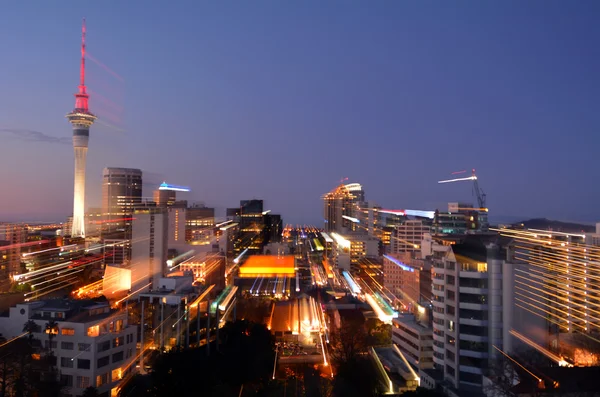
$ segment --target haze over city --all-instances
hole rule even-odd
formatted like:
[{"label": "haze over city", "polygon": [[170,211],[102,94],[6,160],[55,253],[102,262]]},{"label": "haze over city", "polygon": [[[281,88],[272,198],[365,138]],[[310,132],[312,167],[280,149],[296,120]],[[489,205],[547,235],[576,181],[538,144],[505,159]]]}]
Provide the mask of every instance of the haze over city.
[{"label": "haze over city", "polygon": [[219,3],[180,1],[167,7],[158,2],[90,2],[58,8],[53,2],[2,3],[0,11],[4,17],[0,29],[4,76],[0,81],[1,176],[7,193],[0,195],[0,217],[4,220],[64,220],[72,212],[73,167],[72,130],[64,116],[72,107],[78,79],[81,16],[87,17],[89,109],[100,117],[91,134],[87,168],[86,206],[99,207],[102,169],[108,166],[141,168],[144,172],[144,197],[163,181],[191,186],[192,191],[181,198],[201,201],[218,209],[236,205],[240,198],[262,198],[269,209],[282,214],[287,223],[322,224],[320,197],[345,178],[363,184],[367,197],[387,208],[441,209],[450,200],[473,200],[471,184],[437,185],[453,171],[476,168],[493,216],[521,218],[541,217],[587,222],[600,220],[598,170],[594,165],[600,120],[596,107],[600,102],[598,1],[580,1],[569,7],[554,1],[480,3],[303,1],[299,2]]}]

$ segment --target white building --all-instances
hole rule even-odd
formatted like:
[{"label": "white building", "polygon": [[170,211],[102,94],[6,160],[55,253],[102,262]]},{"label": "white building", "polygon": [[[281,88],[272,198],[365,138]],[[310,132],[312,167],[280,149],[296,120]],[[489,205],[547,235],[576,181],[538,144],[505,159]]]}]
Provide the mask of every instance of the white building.
[{"label": "white building", "polygon": [[390,252],[393,254],[399,254],[407,252],[414,253],[420,252],[420,246],[425,234],[430,232],[430,227],[426,225],[420,220],[406,220],[403,222],[395,225],[391,238],[390,247]]},{"label": "white building", "polygon": [[430,328],[417,322],[414,315],[404,314],[392,320],[392,342],[397,345],[411,365],[416,368],[423,369],[433,368],[433,330]]},{"label": "white building", "polygon": [[136,210],[133,223],[132,232],[131,290],[140,292],[159,287],[154,284],[158,278],[163,277],[166,273],[166,265],[168,248],[168,214],[165,209],[149,207],[142,209]]},{"label": "white building", "polygon": [[[128,325],[126,311],[111,310],[108,302],[100,302],[65,299],[50,299],[18,304],[9,310],[8,316],[0,318],[0,333],[8,339],[22,335],[24,326],[30,319],[39,326],[39,332],[33,334],[34,338],[40,340],[43,346],[51,348],[57,359],[56,363],[61,375],[62,382],[66,385],[62,395],[69,396],[81,396],[84,389],[91,386],[96,387],[100,395],[104,394],[116,396],[118,383],[132,369],[136,354],[136,327]],[[52,320],[57,323],[58,329],[50,347],[45,325]]]},{"label": "white building", "polygon": [[378,257],[379,251],[379,240],[367,235],[341,235],[337,233],[330,233],[334,241],[333,248],[333,257],[337,267],[342,270],[349,270],[357,268],[360,260],[364,258],[374,257]]},{"label": "white building", "polygon": [[508,333],[512,323],[513,264],[506,262],[506,251],[497,239],[475,236],[464,236],[463,241],[455,243],[442,249],[438,246],[431,251],[437,254],[429,259],[433,262],[433,358],[436,368],[442,371],[444,379],[454,391],[466,388],[481,388],[484,374],[489,362],[499,354],[495,348],[510,351]]}]

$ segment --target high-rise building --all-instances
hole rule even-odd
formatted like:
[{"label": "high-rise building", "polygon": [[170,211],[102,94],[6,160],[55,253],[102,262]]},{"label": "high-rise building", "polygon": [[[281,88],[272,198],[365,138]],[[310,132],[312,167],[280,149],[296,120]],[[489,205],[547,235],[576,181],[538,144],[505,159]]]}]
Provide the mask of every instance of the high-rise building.
[{"label": "high-rise building", "polygon": [[461,391],[482,390],[484,377],[487,370],[500,354],[497,349],[510,352],[508,333],[512,328],[513,264],[508,261],[507,241],[497,236],[467,235],[459,241],[452,241],[447,246],[444,241],[444,237],[434,238],[438,241],[427,247],[433,255],[428,257],[433,266],[433,335],[434,363],[453,395],[464,395]]},{"label": "high-rise building", "polygon": [[17,274],[21,273],[21,245],[27,241],[27,226],[22,224],[0,223],[0,292],[8,290],[11,283],[11,277]]},{"label": "high-rise building", "polygon": [[350,184],[341,184],[331,191],[323,196],[324,204],[324,213],[325,231],[332,232],[344,233],[357,230],[358,226],[347,218],[352,217],[357,213],[356,207],[360,202],[364,202],[364,192],[361,185],[357,183]]},{"label": "high-rise building", "polygon": [[140,292],[158,288],[155,284],[165,275],[168,249],[168,214],[165,208],[157,207],[139,207],[135,210],[132,228],[132,251],[130,268],[131,270],[131,290]]},{"label": "high-rise building", "polygon": [[413,255],[420,253],[420,245],[423,238],[424,234],[430,232],[430,226],[426,225],[420,220],[404,220],[403,222],[396,225],[393,230],[391,238],[391,243],[390,252],[393,254],[401,254],[407,252]]},{"label": "high-rise building", "polygon": [[185,221],[185,238],[188,243],[193,244],[208,244],[214,235],[215,217],[215,212],[214,208],[205,207],[204,205],[194,204],[187,208]]},{"label": "high-rise building", "polygon": [[176,191],[172,190],[158,189],[153,192],[153,199],[157,206],[169,206],[173,205],[176,201]]},{"label": "high-rise building", "polygon": [[78,91],[75,95],[76,100],[74,110],[66,116],[72,125],[73,131],[73,142],[75,162],[74,171],[74,194],[73,217],[71,233],[71,237],[85,237],[85,183],[86,163],[89,135],[89,129],[96,119],[96,116],[89,112],[88,103],[89,96],[86,89],[85,82],[85,45],[86,27],[84,18],[82,29],[81,57],[80,70],[80,82]]},{"label": "high-rise building", "polygon": [[122,228],[124,224],[130,223],[131,215],[135,207],[140,205],[142,201],[142,171],[138,169],[109,167],[103,169],[102,200],[102,211],[106,230],[113,230]]},{"label": "high-rise building", "polygon": [[106,258],[107,263],[114,264],[121,264],[129,261],[131,257],[132,222],[134,209],[142,204],[142,171],[138,169],[122,168],[111,168],[103,169],[102,200],[102,238],[107,246],[114,252]]}]

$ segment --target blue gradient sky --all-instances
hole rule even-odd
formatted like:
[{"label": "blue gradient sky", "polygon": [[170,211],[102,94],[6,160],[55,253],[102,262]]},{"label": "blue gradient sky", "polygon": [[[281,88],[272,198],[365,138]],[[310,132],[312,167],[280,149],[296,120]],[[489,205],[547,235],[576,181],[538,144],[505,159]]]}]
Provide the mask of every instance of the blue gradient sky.
[{"label": "blue gradient sky", "polygon": [[318,223],[321,219],[320,195],[333,187],[343,176],[363,184],[369,198],[387,207],[433,209],[449,201],[473,199],[470,184],[439,185],[435,182],[458,170],[476,167],[493,215],[600,221],[600,168],[597,164],[600,120],[600,30],[598,1],[456,1],[272,1],[247,2],[160,1],[53,2],[8,2],[0,4],[0,51],[3,66],[0,81],[0,172],[4,187],[0,195],[0,219],[61,219],[72,211],[73,155],[71,145],[37,140],[8,131],[16,129],[37,131],[52,137],[68,139],[72,131],[64,115],[73,108],[78,76],[81,16],[87,17],[89,53],[122,77],[122,81],[89,59],[90,108],[114,128],[96,124],[91,131],[87,185],[88,205],[99,206],[102,168],[109,165],[144,169],[147,181],[190,185],[194,191],[185,197],[220,208],[236,205],[240,199],[261,198],[287,222]]}]

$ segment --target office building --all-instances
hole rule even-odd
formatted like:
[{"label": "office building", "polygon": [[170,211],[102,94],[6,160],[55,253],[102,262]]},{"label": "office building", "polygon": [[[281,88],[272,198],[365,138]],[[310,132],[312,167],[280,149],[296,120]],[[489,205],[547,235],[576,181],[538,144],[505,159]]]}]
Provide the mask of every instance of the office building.
[{"label": "office building", "polygon": [[334,242],[332,252],[333,261],[339,269],[357,272],[360,270],[359,262],[364,259],[375,258],[379,257],[379,240],[373,237],[363,234],[351,234],[341,235],[335,232],[330,234]]},{"label": "office building", "polygon": [[240,200],[240,208],[227,208],[227,218],[239,224],[239,230],[234,242],[234,255],[238,255],[246,250],[248,254],[259,254],[263,252],[264,246],[274,239],[276,243],[280,240],[283,229],[280,215],[272,214],[270,210],[264,210],[263,204],[263,200]]},{"label": "office building", "polygon": [[26,225],[22,224],[0,223],[0,292],[9,290],[13,276],[22,273],[21,266],[23,244],[27,241],[28,229]]},{"label": "office building", "polygon": [[426,225],[422,220],[409,220],[407,219],[395,226],[392,232],[390,248],[390,253],[397,254],[409,253],[413,257],[420,253],[420,245],[423,238],[424,234],[430,232],[430,226]]},{"label": "office building", "polygon": [[96,119],[96,116],[89,111],[88,104],[89,97],[85,83],[85,40],[86,30],[85,19],[82,28],[81,60],[80,65],[80,83],[78,87],[78,91],[75,95],[76,100],[74,110],[66,116],[72,126],[73,132],[73,143],[75,164],[74,165],[74,198],[71,237],[85,237],[85,189],[86,161],[89,137],[89,129]]},{"label": "office building", "polygon": [[[597,314],[600,310],[600,295],[596,282],[600,277],[600,267],[595,257],[600,239],[600,233],[571,232],[533,229],[518,230],[517,229],[501,229],[502,234],[514,239],[511,254],[515,263],[514,288],[515,299],[518,304],[515,308],[515,330],[574,365],[579,366],[587,366],[600,365],[600,343],[594,341],[600,331]],[[546,320],[540,324],[540,319]]]},{"label": "office building", "polygon": [[187,208],[185,220],[185,238],[188,243],[194,245],[206,245],[211,243],[214,237],[215,217],[215,212],[214,208],[209,208],[199,204],[194,204]]},{"label": "office building", "polygon": [[138,169],[122,168],[104,168],[103,173],[102,196],[102,238],[106,244],[110,246],[112,256],[107,257],[107,264],[117,264],[128,263],[131,258],[131,242],[132,234],[131,230],[132,216],[135,207],[142,204],[142,171]]},{"label": "office building", "polygon": [[176,191],[174,190],[158,189],[153,192],[153,198],[156,205],[161,207],[173,205],[176,201]]},{"label": "office building", "polygon": [[358,230],[357,224],[350,221],[347,217],[353,217],[357,212],[356,208],[360,202],[364,202],[364,192],[361,185],[356,182],[351,184],[342,184],[338,186],[333,190],[323,196],[324,206],[324,228],[326,232],[346,233]]},{"label": "office building", "polygon": [[156,284],[158,279],[162,277],[166,274],[166,267],[168,247],[168,214],[165,208],[155,207],[138,207],[134,213],[134,219],[132,227],[132,253],[130,269],[131,269],[132,291],[146,291],[158,288]]},{"label": "office building", "polygon": [[480,223],[480,212],[478,208],[473,208],[473,204],[463,203],[448,203],[448,211],[435,211],[432,227],[432,233],[437,234],[455,234],[462,235],[466,233],[472,233],[481,232],[488,227]]},{"label": "office building", "polygon": [[109,167],[103,169],[102,200],[102,211],[106,229],[109,230],[121,229],[126,225],[130,223],[134,208],[142,203],[142,171],[138,169]]},{"label": "office building", "polygon": [[[60,381],[65,385],[60,394],[71,397],[81,396],[87,387],[96,387],[99,395],[110,395],[115,396],[118,391],[117,387],[121,381],[135,366],[132,364],[136,357],[137,330],[135,326],[129,325],[126,312],[111,309],[108,302],[102,301],[63,299],[51,299],[22,303],[10,308],[9,312],[0,318],[0,333],[7,339],[22,336],[24,324],[32,320],[38,327],[38,331],[33,333],[33,337],[41,342],[46,349],[51,349],[56,359],[56,364],[60,374]],[[46,324],[53,320],[57,325],[51,345],[46,330]]]},{"label": "office building", "polygon": [[419,303],[424,302],[429,302],[431,299],[431,289],[432,285],[431,268],[430,264],[422,260],[411,258],[411,252],[406,252],[402,254],[390,255],[383,255],[383,276],[384,274],[383,286],[389,291],[399,300],[394,304],[398,304],[404,312],[413,312]]}]

